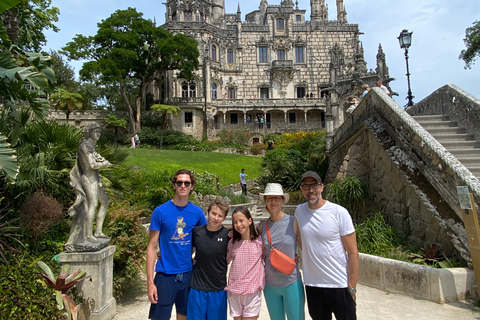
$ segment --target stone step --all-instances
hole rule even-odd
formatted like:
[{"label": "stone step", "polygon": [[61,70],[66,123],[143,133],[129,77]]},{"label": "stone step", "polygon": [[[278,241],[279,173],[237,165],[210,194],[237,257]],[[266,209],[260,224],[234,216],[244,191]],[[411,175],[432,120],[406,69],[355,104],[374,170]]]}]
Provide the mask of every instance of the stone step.
[{"label": "stone step", "polygon": [[443,128],[454,127],[458,127],[458,125],[457,121],[425,121],[423,122],[417,122],[421,125],[426,129],[428,130],[430,128]]},{"label": "stone step", "polygon": [[473,140],[474,141],[462,140],[448,140],[450,141],[445,141],[441,142],[439,141],[443,146],[449,150],[452,149],[467,149],[472,148],[470,149],[478,148],[479,144],[477,141]]},{"label": "stone step", "polygon": [[465,127],[458,127],[458,122],[449,120],[448,116],[438,115],[429,115],[425,116],[418,116],[412,117],[421,125],[440,143],[453,155],[475,176],[480,178],[480,143],[475,140],[473,134],[467,134]]},{"label": "stone step", "polygon": [[[267,215],[258,215],[252,216],[253,221],[255,225],[259,222],[269,218],[269,217],[268,213]],[[231,227],[232,225],[232,218],[230,214],[224,221],[223,224],[226,227]]]},{"label": "stone step", "polygon": [[413,116],[413,117],[416,121],[420,123],[424,121],[448,121],[449,119],[449,117],[444,115],[421,115],[417,116]]},{"label": "stone step", "polygon": [[467,149],[448,149],[457,159],[460,158],[467,156],[470,157],[478,157],[476,158],[480,159],[480,148],[471,148]]},{"label": "stone step", "polygon": [[461,162],[461,163],[467,167],[469,166],[474,167],[477,165],[479,165],[480,167],[480,159],[479,157],[467,156],[460,156],[456,158]]},{"label": "stone step", "polygon": [[466,129],[463,127],[431,127],[433,128],[428,128],[428,130],[426,129],[431,135],[435,137],[438,134],[464,134],[466,133]]},{"label": "stone step", "polygon": [[444,134],[440,133],[438,134],[432,135],[435,139],[441,143],[444,141],[449,141],[453,140],[460,141],[470,141],[474,140],[474,136],[473,134],[463,133],[459,133],[451,134],[448,133]]}]

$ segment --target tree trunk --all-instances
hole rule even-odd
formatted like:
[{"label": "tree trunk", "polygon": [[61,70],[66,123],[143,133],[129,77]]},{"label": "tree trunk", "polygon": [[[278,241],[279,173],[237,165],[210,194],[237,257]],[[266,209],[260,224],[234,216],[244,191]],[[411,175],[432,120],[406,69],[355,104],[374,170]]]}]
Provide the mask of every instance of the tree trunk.
[{"label": "tree trunk", "polygon": [[133,115],[133,111],[130,103],[128,98],[126,94],[126,87],[124,83],[122,82],[120,82],[120,89],[121,95],[127,107],[127,114],[130,126],[131,132],[131,133],[135,133],[138,131],[135,131],[135,123]]},{"label": "tree trunk", "polygon": [[148,86],[152,80],[147,80],[149,79],[142,78],[141,83],[140,94],[136,99],[136,110],[135,121],[135,125],[137,132],[141,130],[141,117],[142,107],[144,111],[145,109],[146,111],[146,93]]},{"label": "tree trunk", "polygon": [[[141,130],[140,120],[141,118],[141,112],[142,100],[141,95],[138,95],[136,99],[136,105],[135,124],[135,132],[137,132]],[[142,90],[143,92],[143,87]]]},{"label": "tree trunk", "polygon": [[114,128],[114,146],[117,146],[117,142],[118,128],[116,125]]},{"label": "tree trunk", "polygon": [[19,20],[18,13],[15,8],[11,8],[13,9],[7,10],[3,13],[3,23],[6,30],[7,35],[12,43],[13,44],[18,45],[19,31]]}]

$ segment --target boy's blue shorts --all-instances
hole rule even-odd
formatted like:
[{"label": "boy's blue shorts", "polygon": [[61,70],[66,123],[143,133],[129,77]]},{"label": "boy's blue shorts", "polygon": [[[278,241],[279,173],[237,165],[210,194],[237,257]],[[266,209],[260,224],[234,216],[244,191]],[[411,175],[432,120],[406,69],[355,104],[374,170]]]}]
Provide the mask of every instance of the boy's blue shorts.
[{"label": "boy's blue shorts", "polygon": [[187,314],[187,320],[196,320],[200,319],[213,320],[227,320],[227,292],[222,290],[213,292],[202,291],[191,288],[189,294]]},{"label": "boy's blue shorts", "polygon": [[158,300],[157,304],[151,304],[149,315],[149,319],[156,320],[170,320],[172,308],[175,303],[175,305],[177,314],[183,315],[187,315],[187,305],[190,281],[193,272],[189,271],[189,272],[178,274],[166,274],[159,272],[156,273],[154,280],[155,285],[157,288]]}]

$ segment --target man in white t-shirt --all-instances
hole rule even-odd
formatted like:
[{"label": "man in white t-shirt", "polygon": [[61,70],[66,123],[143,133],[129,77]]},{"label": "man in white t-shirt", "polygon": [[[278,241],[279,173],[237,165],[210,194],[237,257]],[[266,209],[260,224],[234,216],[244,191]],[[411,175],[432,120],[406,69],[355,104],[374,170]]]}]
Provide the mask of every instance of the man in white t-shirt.
[{"label": "man in white t-shirt", "polygon": [[356,319],[356,287],[359,269],[359,257],[355,232],[351,216],[345,208],[325,200],[321,197],[324,187],[321,179],[317,173],[312,171],[306,171],[301,178],[300,189],[307,202],[298,206],[295,213],[295,229],[302,251],[303,274],[309,312],[313,320],[324,319],[332,319],[332,312],[337,320],[347,320]]},{"label": "man in white t-shirt", "polygon": [[384,85],[383,84],[382,80],[377,80],[376,82],[376,86],[378,87],[389,96],[391,96],[391,94],[386,86]]}]

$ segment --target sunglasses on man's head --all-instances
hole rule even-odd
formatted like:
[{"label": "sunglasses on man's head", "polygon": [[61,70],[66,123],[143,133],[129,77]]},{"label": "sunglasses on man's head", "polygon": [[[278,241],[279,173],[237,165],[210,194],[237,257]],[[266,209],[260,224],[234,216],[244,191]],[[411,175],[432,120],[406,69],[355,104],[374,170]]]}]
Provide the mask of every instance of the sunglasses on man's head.
[{"label": "sunglasses on man's head", "polygon": [[176,185],[177,187],[181,187],[183,183],[184,186],[185,184],[185,187],[189,187],[191,184],[191,182],[189,181],[176,181]]}]

